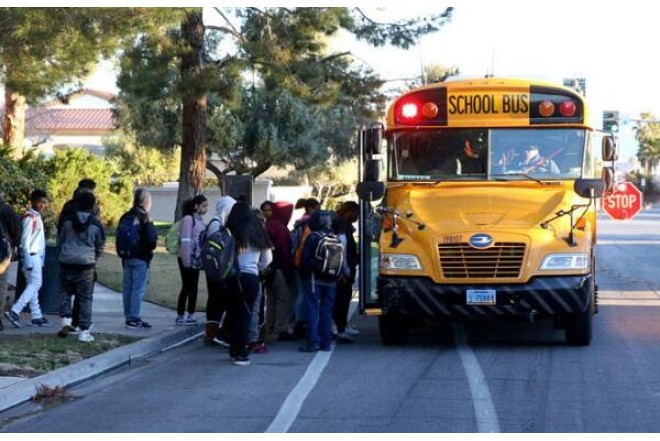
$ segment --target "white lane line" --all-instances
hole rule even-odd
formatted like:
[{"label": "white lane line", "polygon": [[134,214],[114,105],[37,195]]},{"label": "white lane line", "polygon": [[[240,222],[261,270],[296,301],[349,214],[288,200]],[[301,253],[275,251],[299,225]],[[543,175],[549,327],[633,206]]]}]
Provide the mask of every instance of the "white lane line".
[{"label": "white lane line", "polygon": [[[329,352],[323,351],[317,352],[305,373],[294,388],[288,395],[278,413],[265,432],[266,433],[287,433],[290,428],[295,421],[301,409],[304,402],[314,387],[328,363],[336,345],[333,343]],[[349,323],[358,306],[358,302],[354,292],[352,301],[349,309],[348,322]]]},{"label": "white lane line", "polygon": [[499,433],[500,431],[498,419],[489,389],[486,383],[485,377],[476,356],[467,343],[467,339],[462,325],[454,324],[453,329],[454,336],[459,356],[468,380],[479,433]]},{"label": "white lane line", "polygon": [[287,397],[275,418],[266,431],[266,433],[287,433],[289,429],[295,421],[307,397],[311,392],[331,357],[332,352],[318,351],[303,376]]}]

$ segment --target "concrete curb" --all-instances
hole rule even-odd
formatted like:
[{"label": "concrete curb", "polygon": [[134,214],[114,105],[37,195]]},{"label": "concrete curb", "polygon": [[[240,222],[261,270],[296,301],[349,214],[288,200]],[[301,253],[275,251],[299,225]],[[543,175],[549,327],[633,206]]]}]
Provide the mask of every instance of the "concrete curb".
[{"label": "concrete curb", "polygon": [[112,369],[128,364],[137,359],[148,357],[197,339],[203,335],[204,324],[200,324],[179,329],[165,331],[158,334],[140,340],[132,344],[123,346],[84,360],[75,364],[63,367],[38,377],[21,380],[5,388],[0,391],[0,412],[4,411],[30,400],[36,393],[40,386],[45,385],[51,388],[58,387],[68,387],[102,374]]}]

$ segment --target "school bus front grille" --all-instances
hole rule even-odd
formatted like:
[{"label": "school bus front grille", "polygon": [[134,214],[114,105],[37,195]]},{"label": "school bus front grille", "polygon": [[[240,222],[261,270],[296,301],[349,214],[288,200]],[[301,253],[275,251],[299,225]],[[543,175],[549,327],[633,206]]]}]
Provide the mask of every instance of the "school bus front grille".
[{"label": "school bus front grille", "polygon": [[441,268],[444,278],[516,278],[520,276],[525,254],[526,247],[524,243],[496,242],[493,246],[486,249],[476,249],[466,243],[448,244],[439,244],[438,246]]}]

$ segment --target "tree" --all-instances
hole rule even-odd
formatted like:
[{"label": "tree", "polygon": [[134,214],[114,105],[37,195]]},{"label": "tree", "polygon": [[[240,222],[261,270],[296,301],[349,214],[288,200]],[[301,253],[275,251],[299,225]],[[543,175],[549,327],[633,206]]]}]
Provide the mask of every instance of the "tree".
[{"label": "tree", "polygon": [[[119,78],[120,94],[119,118],[132,130],[155,135],[153,139],[142,139],[149,145],[182,144],[182,162],[178,207],[182,198],[202,190],[203,146],[221,156],[227,167],[221,171],[206,164],[218,175],[230,170],[257,175],[267,168],[271,160],[286,157],[303,161],[309,154],[300,140],[308,140],[336,133],[327,129],[331,124],[319,131],[317,119],[305,121],[303,106],[309,115],[317,115],[329,109],[336,109],[343,122],[351,121],[344,131],[354,131],[356,123],[381,111],[386,98],[377,92],[381,84],[376,76],[353,68],[349,52],[329,53],[325,42],[343,28],[376,46],[391,44],[405,48],[413,44],[419,36],[436,30],[451,18],[451,7],[439,15],[396,23],[375,23],[358,9],[340,8],[270,8],[214,9],[224,22],[216,26],[204,26],[201,20],[201,11],[188,8],[180,30],[171,29],[164,35],[144,35],[122,58],[122,71]],[[329,156],[333,149],[343,149],[346,157],[351,148],[350,137],[343,135],[340,146],[335,139],[320,139]],[[154,125],[166,130],[155,130],[144,126],[160,115],[168,119]],[[206,130],[203,121],[208,116],[215,119],[214,130]],[[238,103],[249,104],[254,113],[248,119]],[[252,74],[252,84],[240,82],[241,73]],[[219,42],[234,42],[234,50],[220,49]],[[181,133],[171,129],[173,120],[182,120]],[[289,134],[281,131],[298,130],[298,142]],[[287,117],[283,119],[273,111],[286,109]],[[148,115],[139,114],[144,109],[155,110]],[[134,79],[148,80],[144,85]]]},{"label": "tree", "polygon": [[2,127],[5,144],[11,147],[18,156],[22,151],[24,134],[26,105],[34,103],[67,87],[79,87],[81,80],[88,76],[99,59],[112,56],[123,41],[132,38],[138,32],[157,22],[153,18],[168,16],[168,11],[148,10],[144,8],[0,8],[0,81],[5,84],[5,109]]},{"label": "tree", "polygon": [[660,162],[660,121],[656,120],[654,116],[650,113],[641,113],[640,118],[637,124],[633,129],[635,132],[635,137],[638,142],[638,150],[637,157],[645,171],[647,175],[651,175],[653,171]]}]

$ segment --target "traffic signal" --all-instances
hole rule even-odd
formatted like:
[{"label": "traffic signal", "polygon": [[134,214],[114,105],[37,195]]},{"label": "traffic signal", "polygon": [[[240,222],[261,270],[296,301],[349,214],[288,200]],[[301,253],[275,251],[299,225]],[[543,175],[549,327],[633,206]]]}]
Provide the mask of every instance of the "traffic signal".
[{"label": "traffic signal", "polygon": [[603,111],[603,130],[610,133],[617,133],[619,129],[619,111]]}]

